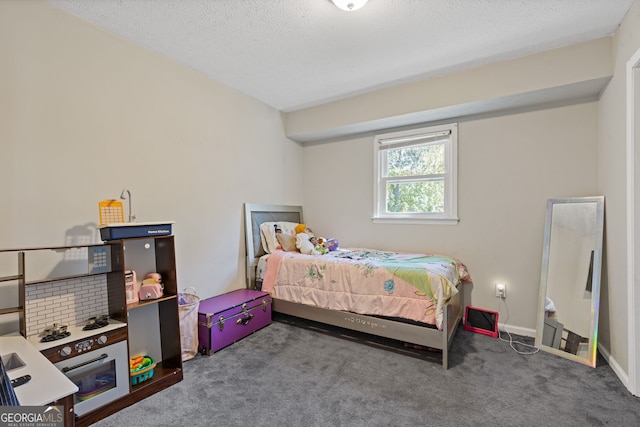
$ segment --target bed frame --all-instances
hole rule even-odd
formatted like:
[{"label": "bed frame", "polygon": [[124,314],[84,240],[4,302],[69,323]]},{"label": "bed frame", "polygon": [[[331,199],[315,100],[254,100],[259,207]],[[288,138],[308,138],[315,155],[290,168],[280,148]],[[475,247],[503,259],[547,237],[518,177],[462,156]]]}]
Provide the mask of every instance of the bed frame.
[{"label": "bed frame", "polygon": [[[442,365],[444,369],[448,369],[449,349],[458,326],[462,318],[463,307],[462,300],[462,292],[458,292],[444,307],[444,321],[442,330],[376,317],[357,314],[349,312],[326,309],[277,299],[272,299],[272,311],[333,326],[430,348],[441,350],[442,354]],[[261,288],[261,283],[256,281],[256,269],[259,258],[265,254],[261,244],[259,227],[261,223],[266,222],[285,221],[303,223],[302,206],[267,205],[245,203],[246,269],[246,286],[250,289],[257,289]]]}]

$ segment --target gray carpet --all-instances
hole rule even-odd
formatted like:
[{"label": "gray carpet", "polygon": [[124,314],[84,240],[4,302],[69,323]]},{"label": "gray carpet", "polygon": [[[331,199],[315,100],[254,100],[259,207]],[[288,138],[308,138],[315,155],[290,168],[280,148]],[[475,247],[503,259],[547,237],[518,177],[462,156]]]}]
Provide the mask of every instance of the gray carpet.
[{"label": "gray carpet", "polygon": [[[459,329],[452,345],[449,370],[445,370],[438,364],[280,322],[271,325],[211,356],[198,356],[184,363],[184,380],[95,424],[99,427],[148,426],[512,426],[600,426],[636,426],[640,419],[640,400],[629,393],[606,363],[600,359],[595,369],[542,352],[532,355],[522,355],[515,352],[507,342]],[[435,353],[424,351],[430,357]]]}]

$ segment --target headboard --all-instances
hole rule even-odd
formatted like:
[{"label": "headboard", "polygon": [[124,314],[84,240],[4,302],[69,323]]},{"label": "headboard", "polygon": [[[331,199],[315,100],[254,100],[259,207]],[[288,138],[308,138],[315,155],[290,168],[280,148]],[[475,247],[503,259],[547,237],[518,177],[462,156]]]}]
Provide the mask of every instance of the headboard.
[{"label": "headboard", "polygon": [[245,203],[245,222],[246,254],[246,288],[251,289],[255,288],[256,268],[258,263],[258,259],[265,254],[261,243],[260,230],[260,225],[264,222],[273,222],[284,221],[298,223],[303,223],[302,206],[275,205],[257,204]]}]

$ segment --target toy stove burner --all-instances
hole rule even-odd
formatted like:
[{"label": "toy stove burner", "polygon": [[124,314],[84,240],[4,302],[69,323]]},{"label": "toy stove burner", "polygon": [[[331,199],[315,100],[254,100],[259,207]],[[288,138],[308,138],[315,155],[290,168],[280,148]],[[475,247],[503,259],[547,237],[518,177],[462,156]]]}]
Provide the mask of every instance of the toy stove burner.
[{"label": "toy stove burner", "polygon": [[59,326],[54,323],[52,327],[44,330],[45,335],[39,340],[42,342],[49,342],[65,338],[72,334],[67,330],[67,326]]},{"label": "toy stove burner", "polygon": [[109,316],[105,315],[100,315],[102,316],[93,317],[89,318],[86,325],[83,328],[83,330],[92,330],[101,328],[106,326],[109,325]]}]

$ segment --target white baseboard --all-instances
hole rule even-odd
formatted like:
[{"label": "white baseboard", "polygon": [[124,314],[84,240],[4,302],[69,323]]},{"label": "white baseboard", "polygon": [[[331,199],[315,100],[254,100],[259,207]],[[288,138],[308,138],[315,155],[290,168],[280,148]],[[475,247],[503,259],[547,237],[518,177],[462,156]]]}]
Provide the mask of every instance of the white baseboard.
[{"label": "white baseboard", "polygon": [[525,328],[516,326],[500,324],[499,322],[498,326],[500,331],[504,331],[515,334],[523,336],[535,338],[536,334],[535,329]]},{"label": "white baseboard", "polygon": [[610,354],[609,350],[600,345],[599,344],[597,349],[609,365],[625,387],[631,392],[629,383],[629,379],[628,375],[620,366],[614,358]]}]

